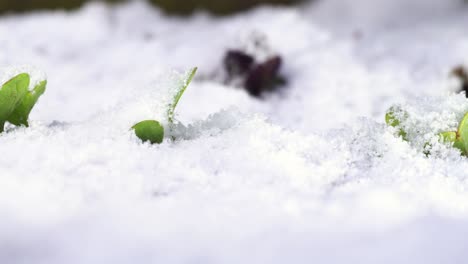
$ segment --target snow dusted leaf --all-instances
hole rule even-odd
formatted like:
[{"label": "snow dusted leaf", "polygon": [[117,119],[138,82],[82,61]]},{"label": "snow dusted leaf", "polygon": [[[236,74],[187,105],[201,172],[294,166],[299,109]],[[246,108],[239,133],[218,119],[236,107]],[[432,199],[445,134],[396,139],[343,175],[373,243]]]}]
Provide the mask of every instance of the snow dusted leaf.
[{"label": "snow dusted leaf", "polygon": [[449,143],[454,147],[458,149],[463,153],[465,153],[465,147],[462,140],[459,138],[457,132],[453,131],[449,131],[445,132],[439,133],[439,135],[441,142],[445,143]]},{"label": "snow dusted leaf", "polygon": [[458,138],[454,141],[453,146],[454,147],[460,150],[462,154],[467,154],[466,149],[464,142],[464,141],[459,138]]},{"label": "snow dusted leaf", "polygon": [[387,125],[394,127],[399,129],[399,134],[405,141],[407,136],[407,132],[401,127],[402,122],[406,119],[408,118],[408,113],[405,111],[399,106],[392,106],[387,112],[385,118]]},{"label": "snow dusted leaf", "polygon": [[453,131],[449,131],[447,132],[443,132],[439,134],[439,136],[442,142],[445,143],[451,143],[455,142],[457,137],[457,133]]},{"label": "snow dusted leaf", "polygon": [[20,125],[29,126],[28,121],[31,111],[37,102],[40,96],[44,93],[46,89],[47,81],[43,81],[34,87],[32,91],[28,91],[17,108],[14,111],[8,119],[8,122],[18,126]]},{"label": "snow dusted leaf", "polygon": [[139,139],[140,138],[143,142],[149,142],[153,144],[158,143],[158,144],[162,143],[164,136],[164,127],[157,121],[151,120],[147,120],[139,123],[133,126],[132,129],[134,129],[135,133]]},{"label": "snow dusted leaf", "polygon": [[3,132],[4,124],[19,105],[28,91],[28,87],[30,82],[30,78],[29,74],[23,73],[14,77],[10,80],[3,84],[0,91],[0,132]]},{"label": "snow dusted leaf", "polygon": [[463,145],[465,154],[466,154],[466,150],[468,150],[468,113],[466,113],[460,123],[458,130],[458,134],[460,138],[462,144],[458,144],[460,145]]},{"label": "snow dusted leaf", "polygon": [[174,97],[172,99],[168,107],[167,116],[170,123],[174,123],[174,117],[175,109],[179,101],[186,89],[188,87],[196,73],[197,69],[196,67],[188,71],[184,75],[177,85]]}]

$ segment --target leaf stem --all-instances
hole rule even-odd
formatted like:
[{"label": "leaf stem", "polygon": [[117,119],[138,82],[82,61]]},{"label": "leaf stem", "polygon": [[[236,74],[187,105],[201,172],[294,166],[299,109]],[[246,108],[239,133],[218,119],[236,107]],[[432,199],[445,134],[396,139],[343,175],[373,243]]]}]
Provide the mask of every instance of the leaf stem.
[{"label": "leaf stem", "polygon": [[187,76],[183,81],[183,83],[176,95],[174,96],[172,104],[170,104],[168,110],[167,114],[169,123],[174,123],[174,119],[175,109],[180,99],[189,85],[193,79],[196,73],[198,68],[196,67],[195,67],[190,70],[189,71]]}]

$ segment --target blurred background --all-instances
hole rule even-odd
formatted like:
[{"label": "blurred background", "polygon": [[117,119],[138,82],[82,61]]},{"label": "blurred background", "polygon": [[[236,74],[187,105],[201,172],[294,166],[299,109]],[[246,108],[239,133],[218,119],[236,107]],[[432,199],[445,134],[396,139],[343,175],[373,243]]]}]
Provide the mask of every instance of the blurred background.
[{"label": "blurred background", "polygon": [[[299,2],[302,0],[150,0],[151,3],[162,8],[168,12],[178,14],[187,14],[197,10],[205,10],[215,14],[228,14],[248,9],[260,4],[265,4],[286,5]],[[71,9],[79,7],[90,0],[0,0],[0,13],[10,13],[25,12],[34,10],[55,9]],[[100,0],[112,3],[123,2],[127,0]]]}]

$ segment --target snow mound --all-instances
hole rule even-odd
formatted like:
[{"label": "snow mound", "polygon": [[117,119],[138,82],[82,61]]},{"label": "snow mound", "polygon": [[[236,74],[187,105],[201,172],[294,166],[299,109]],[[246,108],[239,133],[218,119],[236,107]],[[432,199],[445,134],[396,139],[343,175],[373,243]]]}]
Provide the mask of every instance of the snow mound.
[{"label": "snow mound", "polygon": [[[0,61],[10,65],[32,64],[48,73],[48,89],[32,113],[30,127],[9,128],[0,138],[0,263],[291,263],[462,263],[466,257],[466,238],[468,211],[468,162],[457,150],[431,140],[436,132],[455,128],[460,118],[468,109],[468,101],[461,95],[448,95],[446,84],[450,67],[462,62],[467,50],[466,11],[452,11],[452,1],[431,0],[442,8],[440,17],[386,30],[388,24],[372,17],[373,31],[351,32],[362,28],[344,23],[336,16],[330,24],[313,14],[321,9],[333,14],[337,1],[327,0],[309,9],[265,7],[232,17],[216,18],[200,13],[188,18],[170,18],[140,0],[110,8],[96,2],[74,12],[48,12],[0,18]],[[250,97],[244,91],[221,84],[211,75],[218,70],[225,51],[245,36],[260,31],[273,50],[281,54],[285,62],[284,73],[289,81],[282,93],[269,95],[263,102]],[[153,145],[142,143],[129,128],[137,122],[146,119],[164,120],[172,82],[168,69],[179,70],[199,65],[199,74],[182,98],[177,110],[177,118],[186,126],[178,125],[176,139]],[[385,110],[398,102],[408,113],[407,125],[410,142],[402,140],[395,129],[384,124]],[[377,8],[382,1],[359,0],[350,13]],[[393,11],[412,4],[398,0],[389,4],[388,17],[401,18]],[[428,139],[436,150],[426,156],[420,148]],[[1,80],[9,79],[15,70],[2,71]],[[24,68],[39,80],[42,75]]]}]

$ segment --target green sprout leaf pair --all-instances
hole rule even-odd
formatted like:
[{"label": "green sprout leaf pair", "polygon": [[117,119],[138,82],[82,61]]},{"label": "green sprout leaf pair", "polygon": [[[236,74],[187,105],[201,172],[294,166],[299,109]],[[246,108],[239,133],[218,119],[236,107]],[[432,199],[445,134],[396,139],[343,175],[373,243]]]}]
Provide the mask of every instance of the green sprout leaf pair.
[{"label": "green sprout leaf pair", "polygon": [[[460,123],[458,127],[457,131],[448,131],[439,133],[438,135],[440,142],[448,144],[457,149],[460,150],[462,155],[468,156],[468,113],[466,113]],[[407,119],[409,116],[407,112],[402,109],[398,106],[392,106],[387,112],[385,118],[386,123],[390,126],[395,127],[398,131],[399,136],[401,136],[403,140],[408,141],[407,137],[407,133],[404,129],[402,125]],[[430,146],[430,143],[426,143],[424,147]],[[428,151],[424,151],[427,155],[430,154]]]},{"label": "green sprout leaf pair", "polygon": [[4,126],[6,122],[10,123],[17,126],[29,126],[28,120],[31,112],[34,106],[37,102],[39,98],[45,91],[47,82],[43,81],[34,87],[31,91],[28,89],[30,84],[30,76],[26,73],[22,73],[17,75],[2,85],[0,92],[0,132],[4,132]]},{"label": "green sprout leaf pair", "polygon": [[[159,121],[153,120],[146,120],[136,124],[132,127],[137,137],[141,139],[144,142],[149,142],[152,144],[158,144],[162,143],[165,135],[164,126]],[[186,76],[181,80],[180,84],[177,88],[175,93],[167,108],[166,114],[169,127],[173,126],[175,119],[175,110],[182,96],[193,79],[196,73],[197,68],[193,68],[187,72]]]},{"label": "green sprout leaf pair", "polygon": [[442,142],[452,144],[452,146],[460,150],[463,155],[468,156],[468,112],[463,118],[460,123],[457,131],[449,131],[440,133],[439,136]]}]

